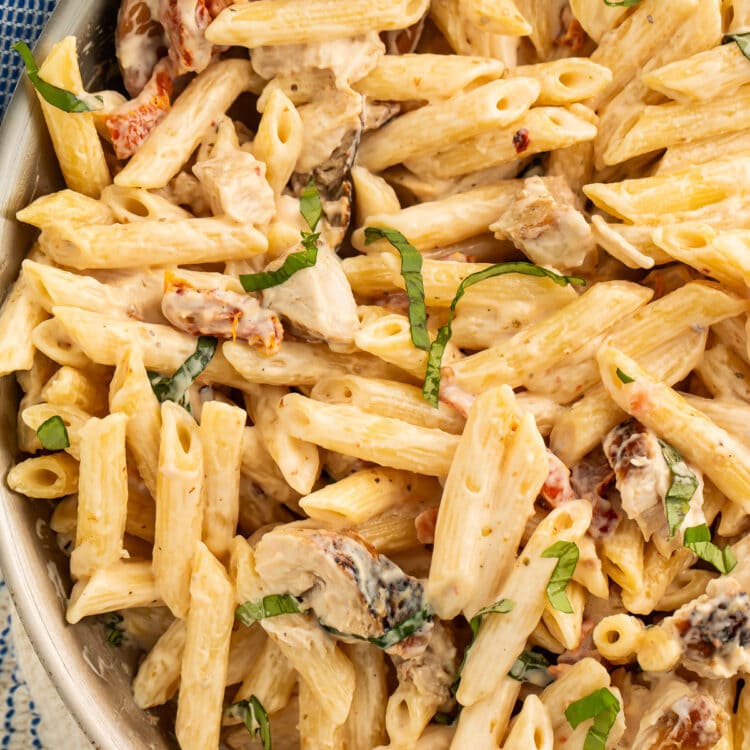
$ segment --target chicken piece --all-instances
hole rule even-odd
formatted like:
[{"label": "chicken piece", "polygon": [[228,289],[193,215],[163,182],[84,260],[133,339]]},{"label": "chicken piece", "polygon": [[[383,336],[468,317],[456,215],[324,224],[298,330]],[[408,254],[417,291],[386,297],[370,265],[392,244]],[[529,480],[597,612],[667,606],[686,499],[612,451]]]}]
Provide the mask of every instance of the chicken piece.
[{"label": "chicken piece", "polygon": [[[668,539],[669,533],[664,505],[664,500],[672,482],[672,475],[655,433],[631,417],[609,432],[603,442],[604,452],[615,473],[617,489],[620,493],[623,509],[630,519],[635,520],[646,540],[652,539],[662,555],[667,556],[681,543],[680,534],[676,534],[672,540]],[[702,512],[702,484],[699,473],[695,471],[700,483],[690,502],[690,508],[681,525],[683,529],[705,522]]]},{"label": "chicken piece", "polygon": [[575,499],[576,497],[570,482],[570,471],[566,465],[551,451],[547,448],[547,455],[549,466],[549,472],[547,478],[540,491],[540,495],[547,501],[552,508],[556,508],[563,502]]},{"label": "chicken piece", "polygon": [[439,401],[453,408],[463,416],[468,418],[468,415],[476,396],[465,391],[457,385],[450,383],[450,377],[443,376],[441,380],[439,388]]},{"label": "chicken piece", "polygon": [[260,349],[269,356],[277,352],[283,339],[283,329],[277,316],[271,311],[261,307],[256,297],[223,289],[199,289],[192,286],[187,281],[167,272],[164,278],[165,289],[162,301],[162,313],[176,328],[192,335],[203,335],[235,340],[239,338]]},{"label": "chicken piece", "polygon": [[253,68],[262,78],[269,80],[278,75],[288,76],[310,68],[333,71],[337,88],[344,88],[366,76],[374,67],[386,51],[376,32],[369,32],[361,36],[303,44],[258,47],[252,50],[251,57]]},{"label": "chicken piece", "polygon": [[267,228],[276,213],[274,192],[265,178],[266,166],[249,153],[236,148],[232,153],[213,157],[197,163],[193,166],[192,171],[199,181],[214,215],[226,215],[238,222],[245,224],[251,224],[263,229]]},{"label": "chicken piece", "polygon": [[564,272],[579,268],[596,254],[596,246],[591,229],[584,216],[575,206],[575,197],[564,178],[543,178],[535,176],[524,180],[524,185],[509,207],[490,228],[500,240],[509,239],[532,261],[540,265],[549,266]]},{"label": "chicken piece", "polygon": [[[298,271],[282,284],[262,290],[264,305],[289,321],[296,331],[309,338],[337,344],[352,344],[360,325],[353,293],[337,256],[324,242],[319,241],[316,265]],[[269,264],[266,270],[275,270],[282,265],[285,257],[280,257]],[[290,252],[299,251],[298,246]]]},{"label": "chicken piece", "polygon": [[620,507],[619,496],[615,504],[611,495],[619,495],[614,486],[614,474],[603,451],[599,448],[589,454],[572,468],[570,482],[576,497],[587,499],[592,503],[592,521],[588,533],[595,539],[602,539],[614,533],[621,519],[621,515],[617,508]]},{"label": "chicken piece", "polygon": [[725,747],[718,743],[731,732],[730,718],[724,709],[709,695],[695,691],[691,686],[676,678],[670,678],[662,687],[658,687],[648,693],[648,702],[644,707],[637,734],[630,747],[634,750],[718,750]]},{"label": "chicken piece", "polygon": [[267,591],[290,594],[300,598],[305,606],[313,610],[323,626],[341,636],[359,639],[381,638],[412,617],[418,623],[424,620],[410,636],[384,647],[387,652],[405,657],[416,657],[424,652],[433,630],[433,623],[429,616],[422,583],[406,574],[387,558],[381,555],[354,532],[337,532],[287,524],[264,535],[255,548],[255,565]]},{"label": "chicken piece", "polygon": [[170,97],[172,93],[173,74],[169,60],[164,59],[154,66],[152,75],[136,98],[122,103],[105,116],[104,124],[109,133],[116,156],[120,159],[126,159],[133,155],[140,145],[170,109]]},{"label": "chicken piece", "polygon": [[399,685],[412,684],[416,690],[430,704],[432,714],[451,698],[450,687],[455,679],[458,665],[457,660],[457,651],[450,632],[441,622],[435,622],[429,643],[421,654],[402,660],[394,658]]},{"label": "chicken piece", "polygon": [[713,679],[731,677],[739,671],[750,671],[750,601],[738,582],[730,577],[722,577],[708,582],[707,593],[682,606],[659,625],[673,636],[683,648],[682,665],[702,676]]}]

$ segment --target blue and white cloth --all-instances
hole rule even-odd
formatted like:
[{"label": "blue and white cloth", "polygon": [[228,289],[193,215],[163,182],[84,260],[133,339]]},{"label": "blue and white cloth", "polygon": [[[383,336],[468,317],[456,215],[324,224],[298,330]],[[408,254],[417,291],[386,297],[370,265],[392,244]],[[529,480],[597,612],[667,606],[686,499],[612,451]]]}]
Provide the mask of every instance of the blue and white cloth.
[{"label": "blue and white cloth", "polygon": [[17,41],[25,41],[31,48],[35,44],[47,19],[54,8],[57,0],[0,0],[0,35],[1,53],[0,62],[0,118],[2,117],[9,102],[21,69],[20,57],[10,49]]},{"label": "blue and white cloth", "polygon": [[[0,575],[0,750],[90,750],[92,746],[84,737],[67,711],[35,654],[13,608],[7,588]],[[0,119],[4,115],[22,68],[20,57],[10,49],[17,41],[25,41],[31,48],[35,44],[47,19],[55,6],[57,0],[0,0]]]}]

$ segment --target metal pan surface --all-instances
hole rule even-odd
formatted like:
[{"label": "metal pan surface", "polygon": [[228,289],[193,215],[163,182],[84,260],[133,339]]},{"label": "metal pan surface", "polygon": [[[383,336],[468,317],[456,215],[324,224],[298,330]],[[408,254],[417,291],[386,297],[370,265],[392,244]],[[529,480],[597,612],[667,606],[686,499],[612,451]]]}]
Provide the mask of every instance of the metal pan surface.
[{"label": "metal pan surface", "polygon": [[[46,501],[32,501],[8,491],[4,479],[17,454],[16,437],[17,386],[13,375],[0,380],[0,532],[0,565],[22,622],[41,661],[63,699],[93,744],[102,750],[165,750],[177,747],[173,736],[157,717],[139,710],[132,700],[130,685],[139,656],[133,648],[114,648],[106,642],[104,625],[97,622],[82,622],[72,627],[65,624],[64,607],[71,587],[66,559],[59,549],[48,523],[52,506]],[[0,296],[4,297],[19,272],[21,261],[34,240],[36,231],[15,221],[15,212],[38,196],[64,187],[36,98],[27,82],[23,80],[10,104],[0,132]],[[37,59],[43,59],[53,44],[71,33],[77,37],[84,82],[89,90],[103,87],[114,72],[114,28],[118,3],[112,0],[61,0],[35,50]]]}]

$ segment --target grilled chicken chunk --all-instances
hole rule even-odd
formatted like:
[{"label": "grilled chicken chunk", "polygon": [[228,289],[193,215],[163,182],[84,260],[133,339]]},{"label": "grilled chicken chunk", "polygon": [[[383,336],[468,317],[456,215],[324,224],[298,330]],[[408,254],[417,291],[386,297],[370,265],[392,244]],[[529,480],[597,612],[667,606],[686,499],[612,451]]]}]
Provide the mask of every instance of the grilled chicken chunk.
[{"label": "grilled chicken chunk", "polygon": [[192,335],[214,336],[226,339],[241,339],[261,349],[268,355],[277,352],[283,339],[283,329],[279,320],[273,311],[262,308],[256,297],[222,289],[198,289],[173,274],[165,273],[165,289],[161,307],[164,315],[176,328]]},{"label": "grilled chicken chunk", "polygon": [[[664,500],[671,485],[672,476],[656,434],[631,417],[609,432],[603,442],[604,452],[615,474],[617,488],[621,496],[623,509],[629,518],[636,521],[645,539],[652,539],[661,553],[667,557],[680,543],[679,533],[670,541],[664,504]],[[703,500],[700,472],[693,470],[700,483],[692,498],[689,511],[680,527],[686,528],[705,522],[701,509]]]},{"label": "grilled chicken chunk", "polygon": [[245,224],[250,224],[266,229],[276,213],[274,192],[265,178],[266,166],[249,153],[240,149],[234,149],[229,153],[212,157],[194,165],[192,171],[198,179],[214,215],[226,215],[238,222]]},{"label": "grilled chicken chunk", "polygon": [[525,180],[523,187],[507,210],[490,228],[498,239],[509,239],[535,264],[551,266],[562,271],[568,271],[579,268],[596,252],[596,246],[591,229],[583,214],[575,208],[575,197],[564,178],[542,178],[534,176]]},{"label": "grilled chicken chunk", "polygon": [[715,750],[730,748],[718,744],[730,729],[730,719],[726,711],[709,695],[698,691],[691,685],[677,678],[669,678],[647,693],[649,702],[644,706],[637,732],[630,747],[634,750]]},{"label": "grilled chicken chunk", "polygon": [[[283,318],[289,321],[295,330],[305,337],[335,344],[352,344],[356,333],[360,327],[356,304],[352,291],[338,258],[326,243],[319,239],[316,265],[298,271],[282,284],[262,291],[264,306],[270,308]],[[266,270],[275,270],[283,264],[284,256],[270,263]],[[289,252],[297,252],[301,248],[295,247]]]},{"label": "grilled chicken chunk", "polygon": [[[268,591],[288,593],[298,597],[313,610],[323,626],[357,639],[380,638],[408,619],[420,615],[426,608],[423,585],[419,580],[407,575],[387,558],[381,555],[356,534],[286,525],[264,535],[255,548],[256,568]],[[410,636],[385,649],[389,653],[407,657],[417,656],[424,651],[433,629],[433,621],[427,621]]]},{"label": "grilled chicken chunk", "polygon": [[731,677],[741,671],[750,671],[750,600],[737,581],[730,577],[722,577],[708,582],[707,593],[682,606],[659,625],[673,636],[683,648],[682,665],[702,676],[714,679]]}]

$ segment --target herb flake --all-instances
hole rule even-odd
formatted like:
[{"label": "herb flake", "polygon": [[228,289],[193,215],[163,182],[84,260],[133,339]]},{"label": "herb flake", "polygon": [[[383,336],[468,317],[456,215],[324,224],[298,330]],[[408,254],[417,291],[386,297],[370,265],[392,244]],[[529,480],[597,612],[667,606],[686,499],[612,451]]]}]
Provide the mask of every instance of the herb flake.
[{"label": "herb flake", "polygon": [[745,57],[750,60],[750,32],[737,34],[728,34],[723,37],[722,44],[725,44],[735,42],[744,56]]},{"label": "herb flake", "polygon": [[218,345],[218,339],[210,336],[200,336],[197,342],[196,349],[175,372],[172,377],[166,377],[153,373],[149,373],[149,378],[153,391],[160,403],[169,400],[188,408],[188,402],[186,397],[187,391],[200,374],[206,369],[214,355]]},{"label": "herb flake", "polygon": [[665,510],[669,531],[668,539],[672,539],[682,524],[690,508],[690,503],[699,485],[697,477],[686,464],[681,454],[673,447],[661,439],[657,439],[662,453],[670,472],[671,482],[664,499]]},{"label": "herb flake", "polygon": [[102,107],[103,99],[99,96],[93,97],[100,102],[98,107],[93,107],[84,99],[77,96],[71,92],[51,84],[40,77],[38,73],[39,69],[27,44],[23,42],[18,42],[11,47],[22,58],[28,77],[36,90],[47,103],[67,113],[80,113],[93,111]]},{"label": "herb flake", "polygon": [[256,601],[248,601],[237,607],[235,611],[235,618],[243,624],[250,627],[256,621],[287,614],[297,614],[302,612],[299,601],[292,595],[278,594],[276,595],[267,595]]},{"label": "herb flake", "polygon": [[558,558],[558,561],[552,573],[546,588],[548,601],[558,611],[569,614],[573,614],[573,609],[567,596],[566,591],[567,586],[573,575],[579,558],[579,551],[576,543],[564,541],[558,541],[546,549],[541,556],[545,558]]},{"label": "herb flake", "polygon": [[510,273],[517,273],[532,276],[549,278],[558,285],[574,284],[585,285],[585,280],[579,277],[561,275],[540,266],[526,262],[507,262],[496,264],[468,276],[461,282],[451,303],[449,313],[448,322],[438,330],[436,338],[430,346],[425,378],[423,386],[423,397],[433,406],[437,409],[439,401],[439,390],[442,360],[446,346],[452,335],[452,322],[456,307],[468,288],[480,282],[493,277]]},{"label": "herb flake", "polygon": [[604,4],[609,7],[633,7],[639,4],[641,0],[604,0]]},{"label": "herb flake", "polygon": [[624,372],[618,367],[616,370],[616,374],[619,380],[624,384],[628,384],[634,382],[634,378],[628,375]]},{"label": "herb flake", "polygon": [[[240,274],[239,278],[245,292],[254,292],[279,285],[285,282],[298,271],[307,268],[314,266],[317,260],[318,248],[314,241],[310,241],[304,250],[289,254],[285,259],[281,267],[275,270],[249,274]],[[317,239],[318,235],[308,235],[308,237]]]},{"label": "herb flake", "polygon": [[509,677],[520,682],[528,682],[539,687],[545,687],[555,680],[548,670],[550,664],[543,654],[533,651],[523,651],[516,660],[508,674]]},{"label": "herb flake", "polygon": [[62,450],[70,446],[69,437],[66,426],[62,418],[58,415],[54,415],[40,424],[36,431],[37,436],[44,449],[51,450]]},{"label": "herb flake", "polygon": [[696,554],[699,558],[712,565],[722,574],[727,574],[736,566],[737,560],[730,545],[726,545],[723,549],[711,541],[710,530],[705,523],[685,530],[683,542],[685,546]]},{"label": "herb flake", "polygon": [[259,700],[255,695],[251,695],[249,699],[238,702],[229,707],[226,711],[226,715],[231,718],[238,718],[243,722],[252,737],[258,737],[262,744],[264,750],[272,750],[272,741],[269,715]]},{"label": "herb flake", "polygon": [[574,730],[585,720],[594,719],[592,726],[588,730],[585,740],[583,750],[604,750],[609,733],[615,722],[620,709],[620,703],[613,693],[607,688],[601,688],[570,704],[565,710],[565,718]]},{"label": "herb flake", "polygon": [[422,254],[399,232],[393,229],[378,227],[365,227],[365,244],[369,245],[378,240],[385,239],[398,251],[401,259],[401,274],[404,281],[409,302],[408,310],[411,338],[415,347],[424,351],[430,350],[430,340],[427,328],[427,316],[424,291],[424,285],[421,271],[423,262]]}]

